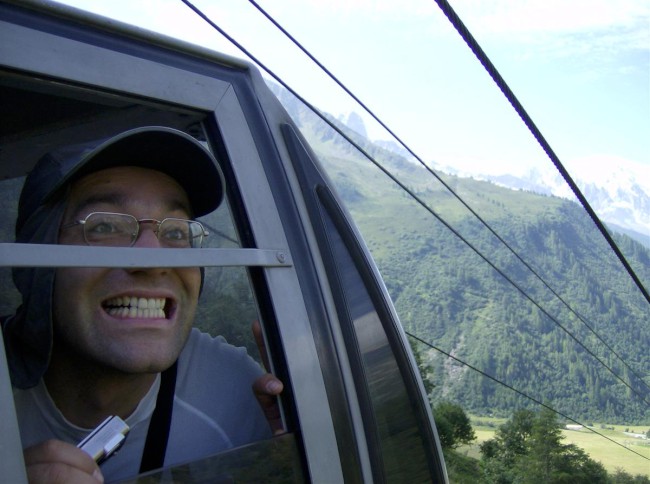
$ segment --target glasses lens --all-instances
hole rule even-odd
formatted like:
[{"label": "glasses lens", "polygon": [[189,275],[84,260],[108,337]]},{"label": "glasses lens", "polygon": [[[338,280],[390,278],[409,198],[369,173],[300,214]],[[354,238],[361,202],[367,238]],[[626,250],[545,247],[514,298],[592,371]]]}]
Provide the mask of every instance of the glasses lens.
[{"label": "glasses lens", "polygon": [[199,222],[187,220],[169,218],[162,221],[158,230],[158,238],[160,242],[164,247],[179,248],[201,248],[203,236],[204,231],[202,226]]},{"label": "glasses lens", "polygon": [[131,246],[138,232],[138,224],[136,219],[129,215],[97,212],[88,215],[83,226],[85,238],[88,244],[92,245],[111,246]]},{"label": "glasses lens", "polygon": [[202,224],[198,222],[194,221],[190,221],[191,245],[191,247],[196,248],[201,248],[204,237],[207,234]]}]

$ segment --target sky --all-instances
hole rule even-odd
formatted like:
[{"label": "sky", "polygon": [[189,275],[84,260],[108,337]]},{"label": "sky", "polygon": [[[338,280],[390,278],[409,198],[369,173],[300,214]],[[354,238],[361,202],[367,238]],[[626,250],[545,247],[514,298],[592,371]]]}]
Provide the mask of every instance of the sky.
[{"label": "sky", "polygon": [[[258,0],[258,4],[268,12],[362,101],[423,160],[467,172],[520,174],[531,168],[553,169],[551,162],[433,0]],[[594,176],[615,167],[627,167],[650,181],[650,1],[642,0],[448,0],[493,63],[565,166],[576,176]],[[357,112],[363,116],[371,139],[391,138],[248,2],[229,0],[191,0],[200,9],[310,103],[336,116]],[[61,0],[65,3],[240,57],[242,53],[179,0]]]}]

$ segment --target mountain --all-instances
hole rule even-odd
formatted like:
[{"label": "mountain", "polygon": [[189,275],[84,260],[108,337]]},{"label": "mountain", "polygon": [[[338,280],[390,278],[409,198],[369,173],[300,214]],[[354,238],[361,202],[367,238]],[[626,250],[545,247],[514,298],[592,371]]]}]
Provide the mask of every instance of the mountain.
[{"label": "mountain", "polygon": [[[565,166],[576,184],[599,217],[613,230],[625,233],[650,248],[650,169],[641,165],[613,157],[609,158],[602,157]],[[508,188],[520,190],[527,190],[542,194],[553,195],[574,200],[574,195],[559,173],[550,163],[546,170],[531,169],[518,176],[494,173],[472,173],[471,176],[478,179],[489,180]],[[462,176],[468,174],[449,168],[439,168],[447,172]]]},{"label": "mountain", "polygon": [[[358,226],[378,266],[406,331],[430,344],[410,340],[421,361],[424,378],[434,386],[431,401],[450,400],[477,414],[510,415],[514,409],[535,406],[521,392],[574,418],[594,421],[650,423],[650,353],[650,322],[648,304],[578,203],[558,196],[502,187],[500,182],[466,178],[437,171],[433,173],[399,155],[360,136],[357,131],[347,131],[382,167],[381,171],[320,120],[295,103],[282,100],[320,160]],[[615,234],[616,241],[647,288],[650,284],[650,251],[628,236]],[[513,253],[440,183],[441,179],[513,249]],[[396,185],[382,170],[392,173],[418,200]]]},{"label": "mountain", "polygon": [[342,121],[347,126],[361,136],[367,139],[367,133],[365,125],[360,115],[355,112],[351,112],[348,116],[346,121],[343,116],[339,116],[339,121]]},{"label": "mountain", "polygon": [[[626,234],[650,248],[650,169],[644,165],[616,157],[601,156],[575,160],[564,165],[570,175],[598,216],[614,231]],[[457,168],[432,163],[433,168],[445,173],[467,178],[490,181],[507,188],[518,190],[523,190],[570,199],[576,199],[568,185],[550,161],[544,169],[532,168],[518,175],[508,173],[461,170]],[[361,117],[352,111],[346,121],[343,116],[338,116],[350,129],[366,137],[366,130]],[[373,140],[374,144],[407,159],[411,158],[407,151],[393,140]]]}]

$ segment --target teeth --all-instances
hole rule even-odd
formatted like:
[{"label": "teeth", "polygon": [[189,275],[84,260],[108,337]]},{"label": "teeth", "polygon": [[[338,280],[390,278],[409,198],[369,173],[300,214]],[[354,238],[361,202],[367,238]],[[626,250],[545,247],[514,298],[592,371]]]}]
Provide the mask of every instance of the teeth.
[{"label": "teeth", "polygon": [[129,318],[165,318],[164,308],[166,302],[165,298],[143,298],[124,296],[114,298],[107,301],[104,305],[107,311],[111,316]]}]

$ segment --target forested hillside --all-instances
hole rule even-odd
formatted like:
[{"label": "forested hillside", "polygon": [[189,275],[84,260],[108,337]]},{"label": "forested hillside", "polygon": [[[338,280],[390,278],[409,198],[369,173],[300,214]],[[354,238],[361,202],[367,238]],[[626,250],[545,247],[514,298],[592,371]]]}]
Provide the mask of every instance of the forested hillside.
[{"label": "forested hillside", "polygon": [[[473,413],[510,415],[513,410],[533,405],[529,400],[446,356],[443,351],[576,419],[650,423],[650,312],[648,304],[580,206],[568,200],[501,188],[486,182],[438,174],[525,261],[525,265],[423,167],[373,145],[353,132],[348,133],[421,200],[416,202],[330,128],[284,94],[280,96],[322,162],[361,231],[381,271],[405,329],[443,352],[413,340],[433,389],[432,400],[451,399]],[[622,235],[615,238],[647,288],[650,284],[650,255],[648,249]],[[526,264],[544,281],[534,275]]]}]

